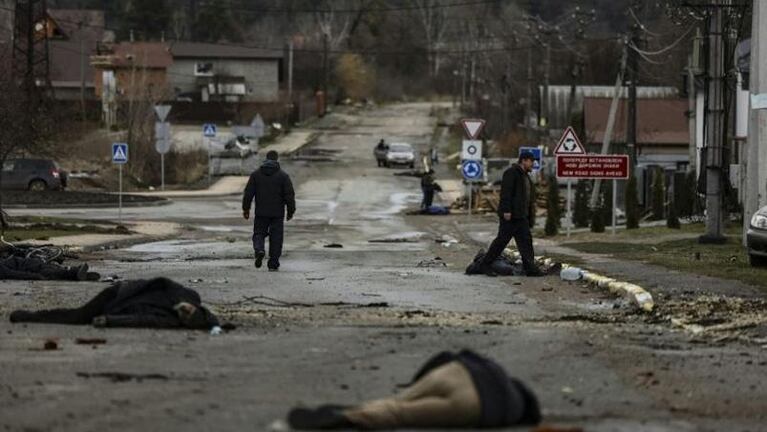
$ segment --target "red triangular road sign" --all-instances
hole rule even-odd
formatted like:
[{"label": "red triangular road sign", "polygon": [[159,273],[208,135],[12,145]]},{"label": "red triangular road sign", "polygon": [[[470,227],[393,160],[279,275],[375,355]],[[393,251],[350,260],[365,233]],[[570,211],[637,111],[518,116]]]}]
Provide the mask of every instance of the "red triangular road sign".
[{"label": "red triangular road sign", "polygon": [[468,137],[472,140],[476,140],[479,136],[484,128],[485,124],[485,120],[479,119],[462,119],[461,123]]},{"label": "red triangular road sign", "polygon": [[572,127],[568,127],[563,134],[554,152],[555,155],[571,155],[586,154],[586,151]]}]

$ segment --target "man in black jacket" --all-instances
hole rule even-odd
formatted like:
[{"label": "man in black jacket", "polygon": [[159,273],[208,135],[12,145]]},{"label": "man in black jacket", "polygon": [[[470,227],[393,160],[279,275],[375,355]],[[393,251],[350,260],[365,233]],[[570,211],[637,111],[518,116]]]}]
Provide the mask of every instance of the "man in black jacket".
[{"label": "man in black jacket", "polygon": [[245,189],[243,199],[243,215],[246,220],[250,218],[250,208],[255,199],[253,245],[255,253],[255,267],[260,269],[265,255],[265,238],[269,236],[269,258],[268,265],[269,271],[278,271],[280,264],[279,260],[282,253],[284,223],[287,207],[287,221],[292,219],[296,209],[294,189],[290,178],[287,173],[281,170],[278,160],[278,153],[274,151],[267,152],[267,158],[260,168],[252,173]]},{"label": "man in black jacket", "polygon": [[529,174],[532,170],[535,158],[531,152],[524,152],[520,155],[519,162],[505,171],[502,179],[500,205],[498,211],[500,219],[498,235],[492,243],[482,261],[482,272],[489,276],[497,276],[491,265],[502,253],[513,237],[522,259],[523,268],[527,276],[543,276],[535,263],[531,229],[535,220],[534,188]]}]

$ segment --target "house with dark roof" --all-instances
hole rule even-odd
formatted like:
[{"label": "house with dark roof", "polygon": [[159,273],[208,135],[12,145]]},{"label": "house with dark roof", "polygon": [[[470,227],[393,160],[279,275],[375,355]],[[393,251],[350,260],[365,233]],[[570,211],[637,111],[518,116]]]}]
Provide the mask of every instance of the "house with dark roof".
[{"label": "house with dark roof", "polygon": [[282,51],[260,49],[234,45],[175,41],[169,43],[173,63],[168,70],[168,79],[177,100],[184,100],[206,102],[275,102],[279,100],[279,96],[283,55]]},{"label": "house with dark roof", "polygon": [[115,44],[101,45],[96,55],[91,57],[91,64],[96,68],[95,83],[96,95],[106,104],[116,101],[139,100],[168,100],[171,96],[168,78],[168,71],[173,62],[166,43],[158,42],[124,42]]},{"label": "house with dark roof", "polygon": [[105,20],[103,11],[96,10],[48,9],[48,34],[50,79],[55,98],[61,100],[80,100],[82,96],[86,100],[96,100],[94,77],[94,70],[90,65],[89,58],[96,48],[108,35],[104,28]]}]

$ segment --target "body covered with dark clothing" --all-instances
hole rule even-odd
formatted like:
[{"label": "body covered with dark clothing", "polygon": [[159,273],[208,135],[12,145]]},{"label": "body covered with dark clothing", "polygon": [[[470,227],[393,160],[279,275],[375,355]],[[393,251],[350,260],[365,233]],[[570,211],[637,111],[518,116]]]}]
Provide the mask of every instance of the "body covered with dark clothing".
[{"label": "body covered with dark clothing", "polygon": [[296,408],[288,414],[288,423],[295,429],[350,429],[445,428],[493,428],[524,425],[537,425],[541,419],[539,404],[536,397],[530,389],[518,379],[508,376],[502,367],[495,362],[471,351],[465,350],[458,353],[443,352],[431,358],[418,372],[409,386],[393,397],[366,402],[353,408],[334,405],[325,405],[316,409]]},{"label": "body covered with dark clothing", "polygon": [[89,267],[86,263],[76,267],[69,267],[60,265],[56,263],[47,262],[41,259],[33,257],[28,258],[10,255],[4,258],[0,259],[0,280],[63,280],[74,281],[97,280],[100,278],[100,274],[88,271]]},{"label": "body covered with dark clothing", "polygon": [[46,310],[34,312],[30,311],[14,311],[10,317],[11,322],[31,322],[82,325],[92,324],[105,327],[191,328],[196,329],[209,329],[219,325],[218,318],[202,306],[199,294],[195,291],[166,278],[156,278],[148,280],[138,280],[118,282],[103,290],[87,303],[79,308]]},{"label": "body covered with dark clothing", "polygon": [[254,216],[258,217],[275,218],[284,218],[287,210],[287,214],[290,219],[295,212],[296,207],[294,190],[290,177],[282,170],[278,161],[266,159],[259,169],[251,174],[243,195],[243,211],[249,211],[255,200]]}]

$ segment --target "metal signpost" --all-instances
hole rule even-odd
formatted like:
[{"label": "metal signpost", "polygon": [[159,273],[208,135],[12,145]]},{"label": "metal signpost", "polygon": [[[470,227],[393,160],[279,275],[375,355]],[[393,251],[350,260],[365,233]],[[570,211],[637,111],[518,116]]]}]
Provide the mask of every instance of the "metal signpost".
[{"label": "metal signpost", "polygon": [[212,183],[212,157],[211,140],[216,137],[217,133],[217,128],[215,124],[210,123],[203,124],[202,134],[203,132],[203,142],[207,141],[208,155],[208,182],[210,186]]},{"label": "metal signpost", "polygon": [[171,127],[170,123],[165,121],[172,107],[169,105],[156,105],[154,108],[156,114],[159,121],[155,123],[155,145],[156,151],[161,155],[161,190],[165,190],[165,168],[164,155],[170,150],[171,144]]},{"label": "metal signpost", "polygon": [[482,141],[477,140],[481,133],[485,125],[485,121],[481,119],[462,119],[461,123],[466,133],[467,137],[463,142],[461,169],[462,173],[467,184],[468,206],[468,215],[470,216],[472,212],[473,188],[473,183],[484,177],[484,168],[482,162]]},{"label": "metal signpost", "polygon": [[123,165],[128,162],[128,143],[112,143],[112,163],[118,165],[119,177],[118,207],[118,220],[121,225],[122,223],[122,204],[123,182]]},{"label": "metal signpost", "polygon": [[[582,145],[577,135],[572,127],[568,127],[563,134],[554,152],[555,156],[559,160],[558,155],[569,155],[586,154],[585,148]],[[566,226],[566,234],[569,239],[573,223],[572,220],[572,204],[571,200],[572,192],[572,179],[568,177],[567,188],[566,211],[566,217],[567,221]],[[559,176],[557,172],[557,179]]]}]

